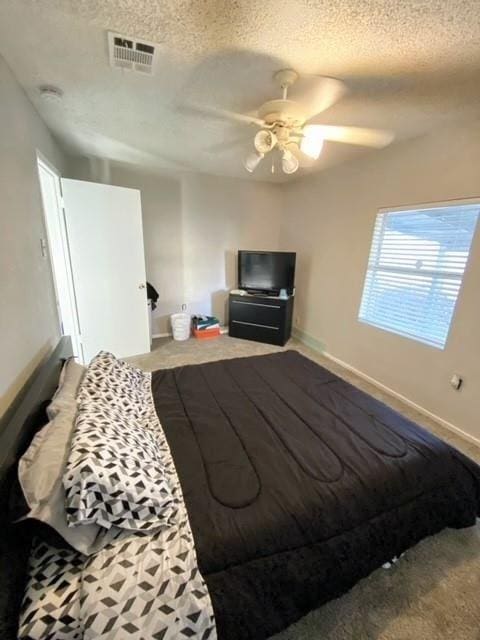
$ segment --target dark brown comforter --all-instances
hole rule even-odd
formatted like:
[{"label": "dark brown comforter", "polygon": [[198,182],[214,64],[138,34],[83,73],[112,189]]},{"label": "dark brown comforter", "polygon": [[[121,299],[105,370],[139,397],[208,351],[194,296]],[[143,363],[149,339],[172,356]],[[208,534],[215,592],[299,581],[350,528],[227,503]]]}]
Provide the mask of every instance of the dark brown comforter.
[{"label": "dark brown comforter", "polygon": [[282,629],[310,610],[349,589],[355,582],[426,536],[445,528],[471,526],[480,512],[480,468],[450,446],[296,352],[290,351],[271,355],[230,360],[154,372],[152,386],[158,415],[168,438],[184,494],[197,549],[199,565],[210,589],[220,640],[262,639]]}]

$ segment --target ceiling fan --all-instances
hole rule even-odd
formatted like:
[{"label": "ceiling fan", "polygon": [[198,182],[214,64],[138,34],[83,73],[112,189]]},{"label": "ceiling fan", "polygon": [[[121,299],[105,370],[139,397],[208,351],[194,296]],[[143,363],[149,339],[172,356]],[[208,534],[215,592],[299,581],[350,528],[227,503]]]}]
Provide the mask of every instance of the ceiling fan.
[{"label": "ceiling fan", "polygon": [[[319,115],[339,100],[347,91],[347,87],[342,81],[332,78],[320,76],[301,76],[293,69],[284,69],[275,73],[274,78],[282,92],[282,98],[265,101],[255,113],[243,114],[219,108],[201,105],[189,105],[193,110],[209,116],[257,126],[260,130],[256,134],[253,139],[255,150],[246,157],[244,164],[247,171],[253,172],[268,153],[276,149],[280,152],[282,169],[287,175],[296,172],[299,167],[312,165],[319,157],[325,140],[378,148],[388,145],[395,138],[391,131],[351,126],[335,126],[318,123]],[[296,100],[288,98],[289,90],[294,86]],[[224,144],[215,149],[225,148]],[[275,165],[272,161],[272,173]],[[234,146],[227,143],[227,147]]]}]

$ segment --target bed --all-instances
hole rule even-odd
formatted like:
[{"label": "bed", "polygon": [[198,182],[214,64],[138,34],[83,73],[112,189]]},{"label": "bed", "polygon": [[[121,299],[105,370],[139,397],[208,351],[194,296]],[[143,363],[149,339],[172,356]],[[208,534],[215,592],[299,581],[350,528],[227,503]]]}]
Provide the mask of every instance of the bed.
[{"label": "bed", "polygon": [[[310,610],[345,592],[361,579],[423,538],[448,527],[458,528],[472,526],[480,512],[480,468],[460,452],[295,351],[155,371],[150,378],[154,406],[175,465],[194,542],[198,567],[209,592],[219,640],[262,640],[283,629]],[[8,544],[17,546],[17,572],[3,588],[3,602],[18,609],[23,587],[29,535],[24,529],[18,542],[10,538]],[[32,433],[22,425],[11,463],[4,462],[3,468],[10,468]],[[4,622],[2,638],[15,637],[14,624]]]}]

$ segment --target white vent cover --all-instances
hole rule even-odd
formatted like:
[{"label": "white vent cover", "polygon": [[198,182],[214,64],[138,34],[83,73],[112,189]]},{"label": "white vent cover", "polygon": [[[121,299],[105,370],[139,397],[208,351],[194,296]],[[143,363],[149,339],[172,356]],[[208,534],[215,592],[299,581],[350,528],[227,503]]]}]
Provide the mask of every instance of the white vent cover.
[{"label": "white vent cover", "polygon": [[148,75],[153,75],[155,66],[157,49],[153,43],[138,40],[112,32],[108,32],[109,60],[112,67],[121,68]]}]

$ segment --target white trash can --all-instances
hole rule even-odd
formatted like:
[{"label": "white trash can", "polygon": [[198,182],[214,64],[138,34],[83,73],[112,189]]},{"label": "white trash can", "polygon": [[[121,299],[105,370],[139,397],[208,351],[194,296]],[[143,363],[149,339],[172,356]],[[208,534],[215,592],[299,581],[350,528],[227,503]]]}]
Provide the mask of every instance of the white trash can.
[{"label": "white trash can", "polygon": [[170,317],[172,328],[173,336],[174,340],[179,341],[185,340],[190,337],[191,325],[191,315],[184,313],[179,313],[173,314]]}]

